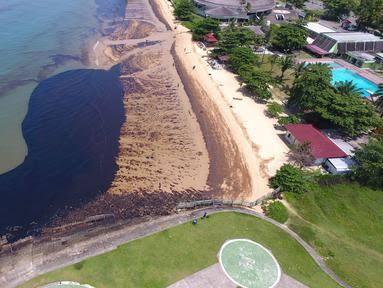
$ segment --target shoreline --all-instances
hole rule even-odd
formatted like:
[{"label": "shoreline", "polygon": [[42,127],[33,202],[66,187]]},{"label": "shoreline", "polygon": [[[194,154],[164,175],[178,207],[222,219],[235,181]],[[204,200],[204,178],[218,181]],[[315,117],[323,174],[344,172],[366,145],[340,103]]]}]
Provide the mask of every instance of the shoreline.
[{"label": "shoreline", "polygon": [[[175,21],[170,3],[164,0],[155,3],[165,19],[175,27],[176,34],[175,45],[175,54],[182,63],[183,70],[187,72],[184,83],[196,83],[194,88],[205,94],[205,98],[210,100],[215,108],[216,117],[221,117],[222,124],[227,130],[228,135],[233,141],[233,145],[237,146],[237,159],[228,163],[231,170],[235,169],[232,162],[241,163],[242,171],[248,172],[250,189],[241,195],[247,200],[255,200],[265,195],[271,191],[268,185],[268,180],[287,159],[288,148],[274,126],[277,120],[266,117],[266,105],[257,103],[242,93],[235,75],[225,69],[215,70],[211,68],[203,57],[208,56],[192,41],[190,31]],[[199,93],[191,96],[191,102],[196,101],[192,98]],[[239,98],[243,101],[233,100]],[[190,68],[195,65],[195,70]],[[227,151],[229,147],[225,147]]]}]

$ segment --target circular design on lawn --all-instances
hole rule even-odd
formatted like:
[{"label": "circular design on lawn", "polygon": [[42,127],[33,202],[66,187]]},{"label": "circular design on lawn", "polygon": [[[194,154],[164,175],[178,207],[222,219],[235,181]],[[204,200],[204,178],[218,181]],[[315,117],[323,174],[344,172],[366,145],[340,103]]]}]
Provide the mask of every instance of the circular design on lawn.
[{"label": "circular design on lawn", "polygon": [[233,239],[224,243],[219,252],[219,261],[222,268],[227,277],[235,284],[244,288],[273,288],[280,280],[281,274],[281,270],[278,263],[270,251],[261,245],[253,241],[246,239]]},{"label": "circular design on lawn", "polygon": [[42,287],[43,288],[94,288],[94,287],[87,284],[81,284],[77,282],[69,281],[62,281],[58,282],[52,283]]}]

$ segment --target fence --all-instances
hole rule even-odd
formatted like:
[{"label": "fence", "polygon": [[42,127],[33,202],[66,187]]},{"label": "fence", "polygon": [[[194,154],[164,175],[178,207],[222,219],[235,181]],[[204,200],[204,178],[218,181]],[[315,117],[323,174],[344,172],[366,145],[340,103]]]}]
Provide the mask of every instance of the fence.
[{"label": "fence", "polygon": [[177,205],[176,209],[192,209],[197,207],[206,206],[235,206],[248,207],[250,208],[256,206],[260,204],[265,200],[269,199],[274,198],[280,193],[280,187],[278,187],[278,188],[267,194],[251,202],[247,201],[229,200],[223,200],[211,199],[194,201],[186,202],[181,202]]}]

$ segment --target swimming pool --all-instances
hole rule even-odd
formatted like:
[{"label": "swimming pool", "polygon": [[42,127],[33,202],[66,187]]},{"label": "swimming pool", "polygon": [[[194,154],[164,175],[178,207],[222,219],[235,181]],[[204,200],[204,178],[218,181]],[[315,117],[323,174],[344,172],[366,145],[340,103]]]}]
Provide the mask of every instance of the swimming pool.
[{"label": "swimming pool", "polygon": [[371,94],[368,91],[374,92],[378,90],[378,86],[374,83],[370,81],[356,73],[346,68],[335,68],[335,70],[332,66],[332,84],[335,84],[336,82],[345,81],[352,81],[356,86],[356,87],[360,89],[360,92],[363,97],[367,97]]}]

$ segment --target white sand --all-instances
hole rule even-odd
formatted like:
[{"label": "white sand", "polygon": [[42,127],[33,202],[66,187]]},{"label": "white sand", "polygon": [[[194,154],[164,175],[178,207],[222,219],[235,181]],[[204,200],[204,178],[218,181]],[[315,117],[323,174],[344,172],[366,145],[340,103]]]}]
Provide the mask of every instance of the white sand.
[{"label": "white sand", "polygon": [[[264,114],[266,105],[256,103],[251,99],[246,97],[239,91],[240,85],[233,74],[225,70],[213,70],[202,56],[206,56],[206,52],[200,49],[192,42],[190,33],[188,33],[186,28],[174,22],[172,12],[172,8],[169,2],[165,0],[161,0],[157,2],[164,17],[172,27],[177,26],[177,32],[175,44],[176,52],[180,57],[183,63],[207,93],[206,94],[215,102],[241,153],[251,177],[252,193],[247,198],[252,201],[271,191],[268,185],[268,180],[287,159],[286,155],[288,148],[281,139],[279,135],[281,133],[274,129],[275,120],[269,118]],[[242,100],[233,100],[233,97],[244,99]],[[193,71],[193,66],[196,66]]]}]

